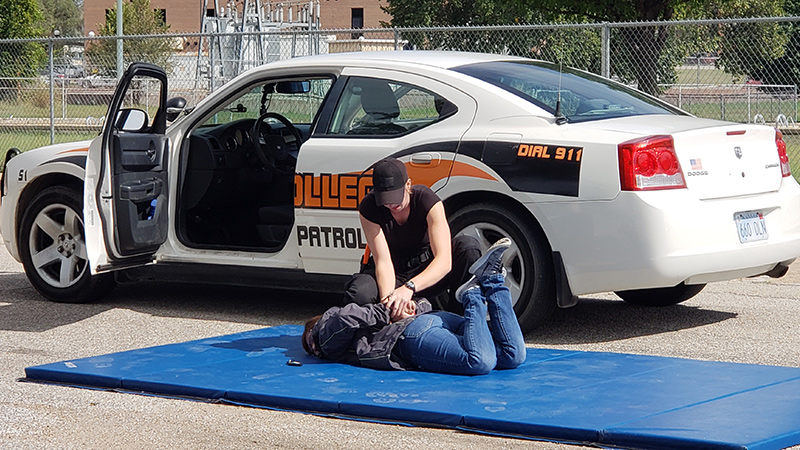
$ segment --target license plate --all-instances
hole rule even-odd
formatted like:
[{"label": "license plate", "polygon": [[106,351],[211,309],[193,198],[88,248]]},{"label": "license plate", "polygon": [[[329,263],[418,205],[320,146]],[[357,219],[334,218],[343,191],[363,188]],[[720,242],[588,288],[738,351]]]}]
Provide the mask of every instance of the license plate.
[{"label": "license plate", "polygon": [[752,211],[750,212],[740,212],[735,214],[735,221],[738,231],[740,243],[744,243],[769,239],[765,221],[762,212]]}]

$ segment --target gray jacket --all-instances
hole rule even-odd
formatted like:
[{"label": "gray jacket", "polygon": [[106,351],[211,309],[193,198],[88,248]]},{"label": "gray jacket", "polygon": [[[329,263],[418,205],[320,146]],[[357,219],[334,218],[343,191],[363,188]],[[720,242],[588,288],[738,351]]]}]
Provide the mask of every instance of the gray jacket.
[{"label": "gray jacket", "polygon": [[[342,307],[332,307],[326,311],[312,329],[312,335],[325,358],[376,369],[393,370],[404,370],[410,367],[407,363],[392,355],[393,348],[407,326],[416,316],[391,323],[389,310],[382,304],[371,304],[362,306],[352,303]],[[432,306],[425,298],[417,299],[417,316],[432,311]]]}]

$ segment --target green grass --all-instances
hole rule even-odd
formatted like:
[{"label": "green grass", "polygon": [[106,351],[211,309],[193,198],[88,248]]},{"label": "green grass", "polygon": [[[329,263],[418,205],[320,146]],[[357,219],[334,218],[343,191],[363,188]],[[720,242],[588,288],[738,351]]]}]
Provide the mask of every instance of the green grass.
[{"label": "green grass", "polygon": [[[50,144],[50,133],[46,131],[44,132],[0,132],[0,161],[4,161],[7,150],[13,147],[25,151]],[[97,136],[97,133],[87,133],[76,132],[68,134],[62,133],[55,133],[55,143],[63,143],[91,139]]]},{"label": "green grass", "polygon": [[[4,101],[0,102],[0,118],[16,117],[37,118],[50,118],[49,100],[38,101],[27,97],[21,99],[17,102],[12,102]],[[108,105],[85,105],[65,104],[58,99],[54,105],[54,116],[57,118],[83,118],[90,117],[99,118],[103,116],[107,113]]]},{"label": "green grass", "polygon": [[731,75],[721,70],[717,69],[712,66],[705,66],[701,65],[698,69],[696,66],[683,66],[676,69],[676,84],[738,84],[742,82]]},{"label": "green grass", "polygon": [[728,100],[724,102],[718,101],[683,101],[681,108],[699,117],[709,118],[744,123],[753,122],[756,115],[760,114],[767,123],[775,123],[778,115],[782,114],[788,118],[797,119],[796,109],[798,105],[794,100],[777,100],[773,98],[765,99],[752,99],[748,106],[748,101],[732,101]]},{"label": "green grass", "polygon": [[[91,117],[98,118],[104,116],[107,111],[107,106],[101,105],[74,105],[70,104],[64,105],[60,104],[56,104],[54,110],[54,118],[82,118]],[[50,118],[50,113],[49,106],[45,107],[36,107],[28,104],[17,106],[6,103],[0,103],[0,118],[7,118],[13,116],[21,116],[29,118]],[[24,115],[20,114],[24,111]]]}]

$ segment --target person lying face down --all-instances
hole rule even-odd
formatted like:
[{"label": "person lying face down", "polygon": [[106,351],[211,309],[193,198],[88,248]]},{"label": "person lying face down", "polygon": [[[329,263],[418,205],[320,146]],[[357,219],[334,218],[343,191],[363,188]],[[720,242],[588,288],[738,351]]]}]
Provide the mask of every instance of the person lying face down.
[{"label": "person lying face down", "polygon": [[487,374],[494,369],[514,369],[524,362],[526,354],[524,339],[514,312],[508,287],[504,286],[503,252],[510,246],[510,240],[504,238],[494,244],[469,270],[474,276],[457,290],[456,296],[464,308],[464,317],[446,311],[433,311],[429,302],[421,297],[407,304],[402,311],[393,311],[384,303],[360,305],[353,303],[340,307],[335,306],[306,322],[302,338],[303,348],[310,354],[318,357],[372,368],[390,370],[421,370],[444,373],[467,375]]}]

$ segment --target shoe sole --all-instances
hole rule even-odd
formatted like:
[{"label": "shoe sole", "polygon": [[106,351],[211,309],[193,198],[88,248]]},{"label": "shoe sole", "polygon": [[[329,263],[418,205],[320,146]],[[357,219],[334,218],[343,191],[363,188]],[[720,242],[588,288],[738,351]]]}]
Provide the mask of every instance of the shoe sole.
[{"label": "shoe sole", "polygon": [[477,261],[471,265],[468,271],[472,274],[488,260],[495,251],[502,248],[504,251],[510,247],[512,242],[509,238],[502,238],[494,243]]},{"label": "shoe sole", "polygon": [[477,281],[477,278],[473,275],[467,282],[463,284],[456,290],[455,297],[458,302],[463,304],[462,297],[464,292],[472,288],[481,288]]}]

